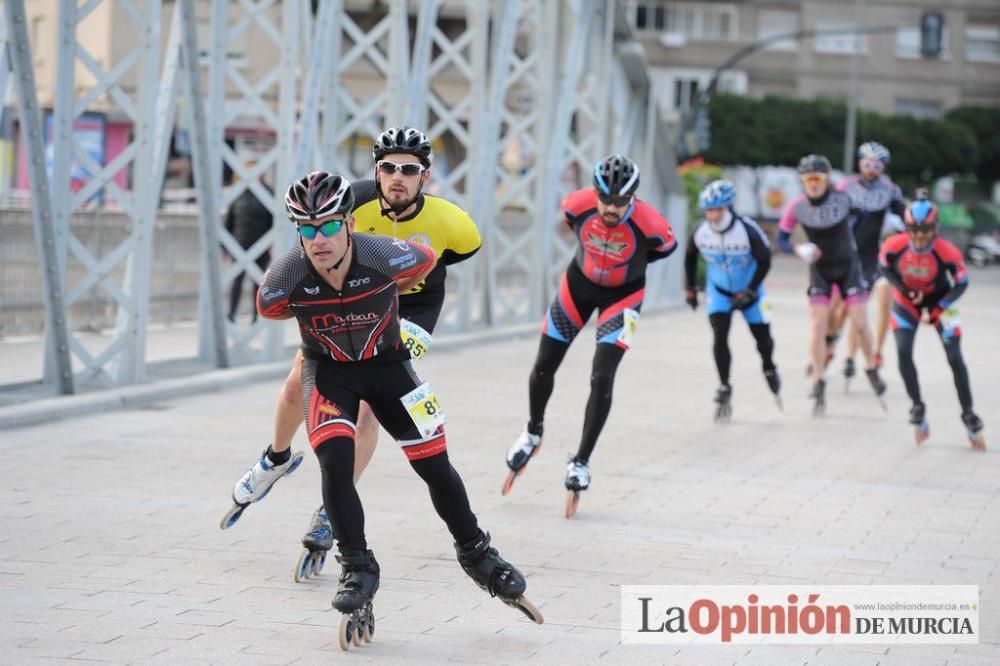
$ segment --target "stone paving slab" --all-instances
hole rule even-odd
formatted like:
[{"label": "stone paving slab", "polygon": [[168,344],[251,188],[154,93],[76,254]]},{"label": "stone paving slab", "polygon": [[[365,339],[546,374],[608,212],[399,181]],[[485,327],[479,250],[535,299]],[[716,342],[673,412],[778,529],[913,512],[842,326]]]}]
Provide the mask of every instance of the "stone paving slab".
[{"label": "stone paving slab", "polygon": [[[546,425],[546,447],[506,498],[500,495],[504,452],[526,419],[526,380],[538,339],[495,340],[431,355],[418,371],[432,381],[449,414],[449,450],[484,527],[492,532],[496,546],[529,577],[529,594],[547,618],[537,627],[475,587],[458,568],[447,532],[434,514],[422,484],[386,437],[361,485],[369,538],[383,568],[375,643],[343,655],[336,645],[337,614],[328,606],[337,582],[332,560],[323,575],[302,585],[291,581],[299,540],[319,499],[319,473],[312,458],[228,532],[217,529],[232,485],[266,444],[279,380],[234,382],[223,392],[171,396],[142,406],[0,432],[5,471],[0,500],[0,663],[284,664],[358,663],[859,664],[1000,664],[1000,438],[991,435],[1000,423],[1000,362],[993,343],[1000,328],[1000,271],[972,271],[972,287],[963,301],[964,345],[979,410],[995,446],[984,455],[971,451],[965,441],[950,375],[934,335],[921,331],[916,355],[929,407],[933,438],[921,448],[914,446],[906,419],[908,404],[892,358],[887,359],[888,415],[858,382],[846,395],[832,368],[827,418],[811,419],[803,368],[806,322],[802,265],[780,260],[769,286],[774,296],[776,357],[785,379],[785,412],[778,412],[766,390],[749,336],[739,321],[732,327],[734,418],[727,426],[711,422],[715,377],[710,356],[710,331],[703,312],[674,311],[645,317],[619,373],[613,412],[593,458],[594,481],[573,521],[562,518],[564,465],[576,444],[589,385],[592,327],[580,337],[560,370]],[[980,586],[982,642],[969,646],[621,646],[618,631],[619,587],[631,584],[974,584]]]}]

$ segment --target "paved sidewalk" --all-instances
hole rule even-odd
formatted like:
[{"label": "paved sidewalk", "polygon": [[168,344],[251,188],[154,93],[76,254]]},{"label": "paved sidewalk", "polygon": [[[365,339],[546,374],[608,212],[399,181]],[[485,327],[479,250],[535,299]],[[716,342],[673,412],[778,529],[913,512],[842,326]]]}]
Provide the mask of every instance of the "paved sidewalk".
[{"label": "paved sidewalk", "polygon": [[[963,299],[964,347],[979,411],[986,422],[989,452],[976,454],[967,446],[945,357],[929,329],[918,335],[917,361],[928,402],[932,439],[917,449],[906,421],[908,405],[893,359],[888,359],[889,409],[887,416],[859,381],[846,396],[832,370],[827,418],[813,420],[806,397],[804,268],[782,258],[769,285],[775,297],[777,359],[785,380],[785,413],[778,412],[766,390],[746,326],[733,326],[735,413],[730,425],[713,425],[711,400],[716,384],[705,314],[678,310],[645,318],[619,372],[615,406],[593,460],[594,481],[573,521],[562,518],[564,465],[579,435],[593,348],[593,328],[586,330],[563,364],[548,413],[546,447],[506,498],[500,496],[504,452],[526,420],[526,380],[538,339],[501,341],[434,354],[421,367],[449,413],[449,449],[483,524],[501,551],[529,577],[529,595],[546,615],[546,624],[537,627],[472,585],[457,565],[451,543],[419,480],[386,437],[361,485],[370,542],[382,565],[382,586],[376,598],[377,633],[373,644],[341,654],[333,628],[340,617],[328,605],[336,585],[335,563],[306,585],[291,582],[300,538],[319,499],[318,469],[312,457],[228,532],[217,528],[233,484],[267,443],[278,380],[236,385],[226,390],[0,433],[5,473],[0,500],[0,664],[64,663],[81,660],[121,663],[296,664],[375,661],[390,663],[977,664],[1000,664],[1000,382],[995,340],[1000,327],[1000,270],[973,271],[971,288]],[[692,584],[979,584],[982,641],[975,646],[741,646],[693,648],[618,645],[619,585]]]}]

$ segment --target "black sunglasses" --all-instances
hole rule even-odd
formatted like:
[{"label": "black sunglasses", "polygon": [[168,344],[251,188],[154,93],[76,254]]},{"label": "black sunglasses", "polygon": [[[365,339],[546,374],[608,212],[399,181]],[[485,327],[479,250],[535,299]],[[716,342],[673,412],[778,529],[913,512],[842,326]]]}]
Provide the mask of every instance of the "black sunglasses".
[{"label": "black sunglasses", "polygon": [[628,205],[631,201],[631,195],[619,195],[600,193],[598,195],[600,202],[606,205],[612,205],[616,207],[623,207]]},{"label": "black sunglasses", "polygon": [[376,163],[378,170],[383,174],[388,175],[392,175],[399,171],[404,176],[410,177],[419,175],[426,169],[422,164],[414,163],[397,164],[389,161],[382,160]]}]

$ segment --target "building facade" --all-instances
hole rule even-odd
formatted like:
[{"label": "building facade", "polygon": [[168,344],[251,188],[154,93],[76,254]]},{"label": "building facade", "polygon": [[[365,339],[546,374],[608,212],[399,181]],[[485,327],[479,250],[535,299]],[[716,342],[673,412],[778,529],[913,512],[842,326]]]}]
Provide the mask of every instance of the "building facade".
[{"label": "building facade", "polygon": [[[1000,2],[993,0],[836,0],[701,2],[661,0],[628,0],[627,13],[654,72],[655,84],[665,117],[674,122],[708,84],[716,68],[737,51],[772,36],[800,31],[882,27],[897,30],[866,35],[828,35],[778,42],[739,61],[719,78],[718,90],[757,97],[781,95],[805,99],[824,97],[847,100],[851,88],[852,68],[855,68],[859,108],[884,114],[901,114],[933,119],[956,107],[965,105],[1000,106]],[[944,20],[940,55],[933,59],[920,55],[920,20],[928,11],[940,11]]]}]

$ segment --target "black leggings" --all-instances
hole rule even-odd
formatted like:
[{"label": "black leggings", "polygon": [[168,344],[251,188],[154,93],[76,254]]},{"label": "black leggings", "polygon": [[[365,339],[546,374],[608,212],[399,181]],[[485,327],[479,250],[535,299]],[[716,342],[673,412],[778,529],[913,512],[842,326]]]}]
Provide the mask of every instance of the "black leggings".
[{"label": "black leggings", "polygon": [[[913,402],[922,402],[917,372],[913,359],[913,350],[915,335],[915,329],[901,327],[894,330],[898,356],[898,364],[905,386],[908,395]],[[961,337],[957,335],[948,337],[941,336],[939,330],[939,335],[952,371],[955,385],[963,412],[972,410],[973,404],[969,379],[967,370],[960,348]]]},{"label": "black leggings", "polygon": [[[618,367],[626,350],[616,345],[599,343],[594,355],[591,379],[591,389],[586,408],[582,433],[577,458],[585,462],[589,460],[611,408],[614,379]],[[529,401],[530,419],[527,430],[535,434],[541,433],[545,409],[553,390],[555,374],[569,348],[567,344],[543,334],[536,360],[529,379]]]},{"label": "black leggings", "polygon": [[340,363],[305,359],[302,374],[309,440],[316,453],[322,472],[324,505],[335,527],[341,553],[367,549],[363,507],[353,481],[355,454],[354,428],[361,399],[368,403],[378,421],[401,445],[413,469],[427,485],[435,509],[457,542],[464,543],[476,538],[479,533],[477,520],[471,509],[467,493],[461,478],[451,465],[447,453],[443,426],[427,436],[420,433],[399,398],[421,385],[409,361]]},{"label": "black leggings", "polygon": [[[731,362],[731,354],[728,343],[728,338],[732,317],[732,312],[718,312],[709,315],[709,320],[714,335],[713,352],[721,384],[725,385],[729,384]],[[769,324],[749,324],[750,331],[756,342],[756,346],[762,361],[762,369],[766,371],[773,370],[775,366],[773,359],[774,342],[769,329]]]},{"label": "black leggings", "polygon": [[[355,451],[353,438],[339,437],[324,442],[315,450],[322,473],[322,488],[324,505],[335,528],[340,553],[367,549],[363,506],[353,481]],[[446,451],[427,458],[410,461],[411,466],[428,486],[433,506],[457,542],[464,543],[474,539],[478,534],[477,520],[471,509],[464,483],[450,462]]]}]

